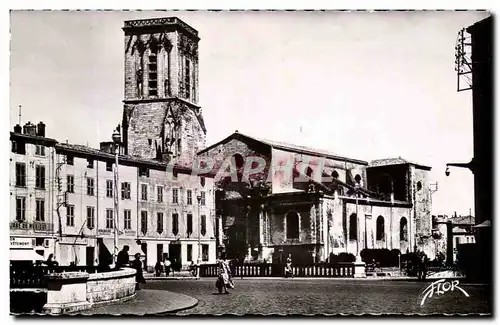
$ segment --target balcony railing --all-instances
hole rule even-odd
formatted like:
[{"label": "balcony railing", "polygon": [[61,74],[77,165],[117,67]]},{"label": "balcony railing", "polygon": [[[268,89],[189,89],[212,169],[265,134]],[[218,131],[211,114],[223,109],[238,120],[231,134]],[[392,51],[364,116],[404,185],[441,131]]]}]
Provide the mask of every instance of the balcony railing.
[{"label": "balcony railing", "polygon": [[15,222],[10,222],[10,229],[13,230],[29,230],[33,228],[33,224],[31,223],[26,222],[22,221],[13,221]]},{"label": "balcony railing", "polygon": [[[296,265],[292,267],[293,276],[298,277],[343,277],[347,278],[354,277],[354,265],[351,263],[327,264]],[[232,269],[233,276],[238,277],[280,277],[284,276],[284,270],[285,266],[281,264],[270,264],[261,263],[257,264],[246,264],[233,266]],[[218,274],[218,270],[217,265],[209,264],[202,264],[200,267],[200,277],[216,277]]]},{"label": "balcony railing", "polygon": [[51,223],[37,221],[33,223],[33,228],[35,231],[36,233],[37,231],[44,232],[49,232],[53,231],[53,224]]}]

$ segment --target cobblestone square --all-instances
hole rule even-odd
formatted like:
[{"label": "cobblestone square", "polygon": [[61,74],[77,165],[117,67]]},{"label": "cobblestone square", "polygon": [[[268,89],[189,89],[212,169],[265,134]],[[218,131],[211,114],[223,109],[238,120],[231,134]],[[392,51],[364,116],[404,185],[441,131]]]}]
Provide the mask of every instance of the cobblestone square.
[{"label": "cobblestone square", "polygon": [[191,281],[156,281],[146,284],[147,289],[166,290],[185,294],[200,300],[196,307],[178,313],[178,315],[210,315],[233,314],[239,315],[250,314],[299,314],[303,315],[320,314],[334,315],[387,314],[409,315],[420,314],[424,315],[435,314],[488,314],[492,311],[490,299],[490,288],[486,286],[459,284],[471,297],[466,297],[459,291],[450,292],[427,299],[424,305],[420,306],[423,292],[430,282],[422,282],[372,280],[296,279],[250,279],[236,280],[235,289],[230,291],[230,295],[218,295],[214,285],[215,279],[203,279]]}]

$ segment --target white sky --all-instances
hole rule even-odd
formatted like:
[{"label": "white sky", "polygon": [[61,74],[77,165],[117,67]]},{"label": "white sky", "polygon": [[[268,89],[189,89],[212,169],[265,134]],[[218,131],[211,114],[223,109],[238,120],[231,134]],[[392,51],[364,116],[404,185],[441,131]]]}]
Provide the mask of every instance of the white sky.
[{"label": "white sky", "polygon": [[401,156],[433,167],[431,178],[439,183],[439,191],[433,195],[433,213],[452,213],[467,214],[473,208],[473,176],[468,170],[452,169],[450,177],[444,175],[446,162],[468,162],[472,157],[472,104],[470,91],[457,93],[454,50],[458,31],[487,16],[485,12],[399,12],[385,13],[319,12],[123,12],[12,12],[11,20],[10,126],[14,126],[18,119],[18,105],[22,105],[22,123],[44,121],[47,125],[47,136],[59,140],[99,147],[99,141],[109,141],[113,129],[122,120],[124,39],[122,29],[124,20],[169,16],[176,16],[198,30],[200,35],[200,100],[207,128],[207,145],[212,144],[237,130],[254,136],[330,150],[340,155],[366,160]]}]

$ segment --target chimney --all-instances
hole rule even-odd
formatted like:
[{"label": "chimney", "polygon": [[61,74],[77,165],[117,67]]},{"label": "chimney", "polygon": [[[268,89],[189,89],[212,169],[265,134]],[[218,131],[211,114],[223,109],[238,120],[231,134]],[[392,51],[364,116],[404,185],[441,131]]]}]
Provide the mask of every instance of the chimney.
[{"label": "chimney", "polygon": [[16,124],[15,128],[14,126],[14,133],[16,133],[21,134],[22,132],[22,128],[19,124]]},{"label": "chimney", "polygon": [[41,120],[37,125],[37,135],[41,137],[45,137],[45,126],[46,126]]},{"label": "chimney", "polygon": [[31,136],[36,136],[36,126],[30,122],[28,122],[28,123],[24,125],[23,130],[23,134]]}]

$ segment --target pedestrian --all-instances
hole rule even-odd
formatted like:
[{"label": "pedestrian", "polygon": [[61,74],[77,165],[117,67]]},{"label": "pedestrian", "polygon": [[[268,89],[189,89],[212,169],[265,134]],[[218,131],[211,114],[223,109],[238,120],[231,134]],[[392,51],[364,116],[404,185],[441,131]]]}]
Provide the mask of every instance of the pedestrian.
[{"label": "pedestrian", "polygon": [[418,252],[417,255],[417,276],[419,281],[421,281],[425,280],[425,276],[426,270],[425,271],[426,265],[425,261],[426,255],[422,252]]},{"label": "pedestrian", "polygon": [[232,289],[236,288],[235,287],[233,279],[233,274],[229,265],[229,261],[225,260],[222,261],[222,262],[225,269],[226,269],[226,273],[228,274],[228,287]]},{"label": "pedestrian", "polygon": [[45,262],[49,268],[54,268],[60,265],[59,264],[58,262],[57,262],[55,257],[53,253],[49,254],[47,261]]},{"label": "pedestrian", "polygon": [[161,274],[163,271],[163,262],[159,260],[159,262],[158,260],[155,266],[155,276],[157,277],[161,276]]},{"label": "pedestrian", "polygon": [[422,263],[422,280],[424,281],[426,280],[427,272],[427,265],[429,260],[426,254],[424,253],[423,252]]},{"label": "pedestrian", "polygon": [[227,272],[227,268],[224,266],[224,262],[221,260],[217,261],[218,276],[215,284],[219,294],[229,294],[229,292],[227,289],[229,285],[229,277]]},{"label": "pedestrian", "polygon": [[128,245],[124,245],[122,249],[118,254],[117,257],[117,261],[115,267],[117,269],[119,269],[125,266],[129,266],[130,262],[129,251],[129,247]]},{"label": "pedestrian", "polygon": [[196,276],[197,274],[197,267],[194,263],[194,261],[191,261],[191,264],[189,266],[189,270],[192,275],[192,276]]},{"label": "pedestrian", "polygon": [[165,273],[167,277],[169,276],[171,269],[171,264],[172,264],[168,258],[167,256],[164,261],[164,263]]},{"label": "pedestrian", "polygon": [[136,290],[140,290],[140,285],[138,284],[145,284],[146,282],[143,275],[142,264],[142,263],[140,260],[140,253],[137,253],[134,255],[135,259],[132,263],[132,269],[133,267],[136,271]]},{"label": "pedestrian", "polygon": [[285,278],[288,278],[289,276],[293,278],[292,263],[291,255],[290,253],[286,260],[285,273]]}]

